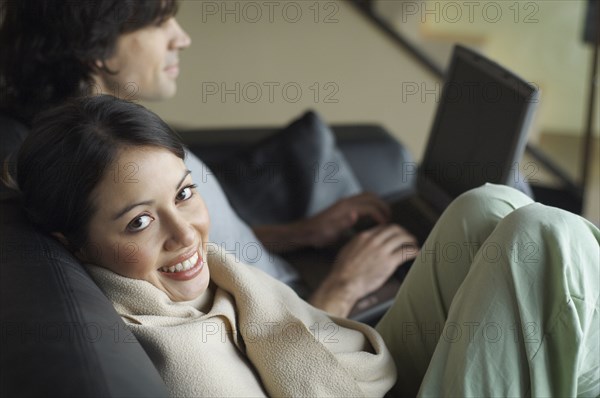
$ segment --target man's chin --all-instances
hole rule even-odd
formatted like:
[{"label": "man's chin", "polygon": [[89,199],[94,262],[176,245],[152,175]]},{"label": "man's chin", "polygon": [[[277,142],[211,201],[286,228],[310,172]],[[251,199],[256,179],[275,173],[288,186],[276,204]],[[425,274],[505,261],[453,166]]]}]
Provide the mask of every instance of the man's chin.
[{"label": "man's chin", "polygon": [[164,88],[156,92],[148,93],[140,93],[137,95],[132,96],[132,98],[136,98],[142,101],[153,102],[158,102],[170,99],[176,95],[177,91],[177,86],[173,85],[172,87]]}]

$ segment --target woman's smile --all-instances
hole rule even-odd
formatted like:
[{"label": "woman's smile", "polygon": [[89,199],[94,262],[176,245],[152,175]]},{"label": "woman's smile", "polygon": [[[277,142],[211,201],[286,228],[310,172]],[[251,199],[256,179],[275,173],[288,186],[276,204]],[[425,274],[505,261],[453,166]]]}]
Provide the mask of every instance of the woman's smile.
[{"label": "woman's smile", "polygon": [[204,269],[204,260],[197,250],[192,256],[171,266],[164,266],[159,269],[163,276],[174,280],[185,281],[189,280],[197,276]]}]

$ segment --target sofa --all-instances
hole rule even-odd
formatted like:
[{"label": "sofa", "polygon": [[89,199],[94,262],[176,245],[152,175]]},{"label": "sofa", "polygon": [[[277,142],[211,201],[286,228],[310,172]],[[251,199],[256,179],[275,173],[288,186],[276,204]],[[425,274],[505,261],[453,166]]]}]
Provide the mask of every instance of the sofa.
[{"label": "sofa", "polygon": [[[0,196],[0,396],[44,396],[159,397],[168,395],[165,385],[141,345],[129,331],[101,290],[97,287],[80,263],[54,239],[39,233],[29,224],[19,206],[18,195],[3,186]],[[406,175],[404,167],[413,161],[404,146],[380,126],[370,124],[332,125],[338,145],[363,188],[379,194],[410,188],[413,179],[397,177]],[[268,136],[278,132],[278,128],[253,128],[246,129],[179,131],[188,147],[210,166]],[[19,146],[27,133],[27,128],[9,117],[0,115],[1,158]]]}]

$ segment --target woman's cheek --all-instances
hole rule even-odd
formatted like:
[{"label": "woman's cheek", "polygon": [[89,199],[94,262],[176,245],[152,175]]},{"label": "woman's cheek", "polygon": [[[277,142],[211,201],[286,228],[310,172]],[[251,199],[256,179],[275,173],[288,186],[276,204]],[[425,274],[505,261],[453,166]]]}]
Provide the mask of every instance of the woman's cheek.
[{"label": "woman's cheek", "polygon": [[161,266],[151,259],[151,249],[142,243],[138,242],[130,241],[128,242],[118,242],[114,244],[115,264],[118,268],[121,275],[137,278],[143,277],[149,271],[157,269]]}]

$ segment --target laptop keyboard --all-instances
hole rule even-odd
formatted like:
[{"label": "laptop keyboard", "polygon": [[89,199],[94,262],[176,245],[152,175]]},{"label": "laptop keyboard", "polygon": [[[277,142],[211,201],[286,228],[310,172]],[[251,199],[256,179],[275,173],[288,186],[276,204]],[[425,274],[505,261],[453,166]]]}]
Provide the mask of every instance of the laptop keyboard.
[{"label": "laptop keyboard", "polygon": [[424,202],[417,198],[411,197],[411,198],[399,201],[391,204],[393,222],[398,224],[413,234],[417,239],[420,246],[422,246],[432,229],[438,217],[434,211]]}]

